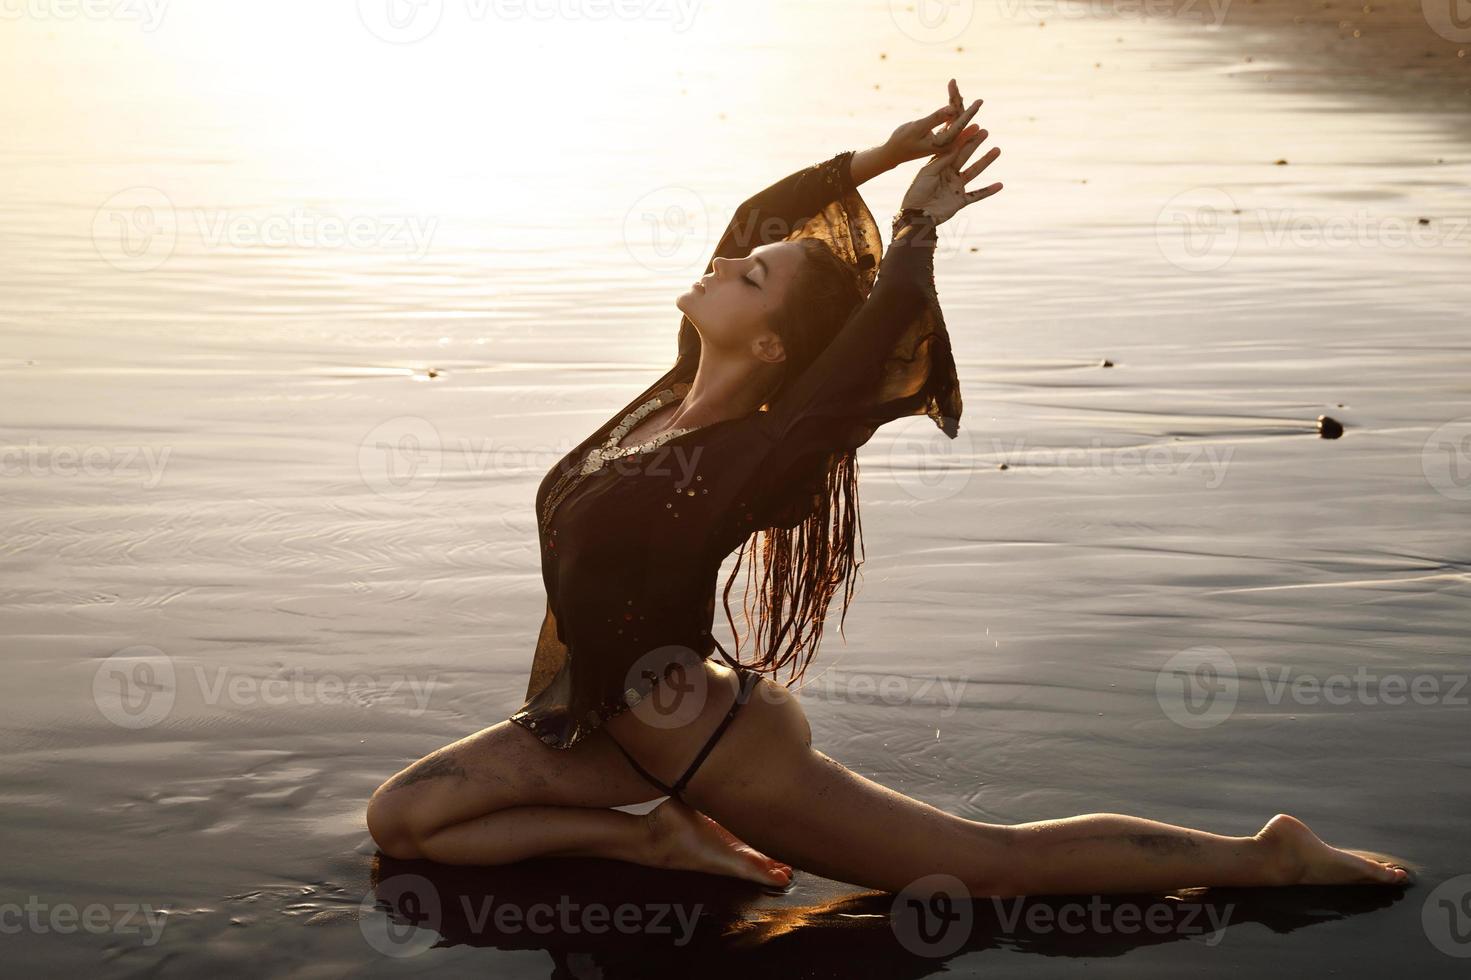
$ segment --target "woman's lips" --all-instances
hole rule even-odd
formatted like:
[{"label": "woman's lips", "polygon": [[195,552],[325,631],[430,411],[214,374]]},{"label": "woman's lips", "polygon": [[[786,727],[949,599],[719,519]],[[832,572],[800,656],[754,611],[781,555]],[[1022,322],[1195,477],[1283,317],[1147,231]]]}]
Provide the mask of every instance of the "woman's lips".
[{"label": "woman's lips", "polygon": [[697,290],[701,292],[705,292],[705,286],[702,280],[697,280],[692,284],[692,288]]}]

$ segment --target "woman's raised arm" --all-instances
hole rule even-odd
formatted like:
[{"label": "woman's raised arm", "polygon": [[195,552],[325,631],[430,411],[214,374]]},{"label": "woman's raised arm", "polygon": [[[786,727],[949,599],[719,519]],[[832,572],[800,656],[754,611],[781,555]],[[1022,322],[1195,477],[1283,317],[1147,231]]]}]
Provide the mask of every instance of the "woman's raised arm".
[{"label": "woman's raised arm", "polygon": [[981,99],[964,108],[955,80],[950,80],[950,102],[924,117],[900,124],[884,143],[864,150],[842,152],[826,161],[806,167],[779,180],[740,203],[719,240],[706,272],[713,266],[713,257],[740,258],[759,246],[786,240],[801,224],[821,212],[830,203],[875,176],[908,161],[935,154],[974,135],[976,128],[966,126],[981,104]]}]

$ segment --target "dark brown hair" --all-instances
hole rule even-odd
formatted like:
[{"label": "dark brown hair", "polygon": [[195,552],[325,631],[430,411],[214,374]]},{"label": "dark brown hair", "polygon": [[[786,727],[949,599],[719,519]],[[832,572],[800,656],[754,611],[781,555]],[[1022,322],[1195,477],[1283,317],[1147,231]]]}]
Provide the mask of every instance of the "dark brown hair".
[{"label": "dark brown hair", "polygon": [[[742,611],[756,644],[755,661],[743,665],[772,674],[787,666],[790,670],[789,684],[800,679],[818,649],[830,600],[842,586],[844,597],[843,621],[852,597],[863,552],[861,522],[858,509],[856,449],[832,454],[794,482],[792,502],[778,524],[753,533],[741,546],[724,590],[725,612],[737,641],[735,661],[739,662],[740,638],[730,607],[731,590],[744,563],[748,571]],[[768,403],[774,404],[837,335],[864,297],[860,275],[820,238],[797,239],[807,257],[769,326],[782,338],[785,369]]]}]

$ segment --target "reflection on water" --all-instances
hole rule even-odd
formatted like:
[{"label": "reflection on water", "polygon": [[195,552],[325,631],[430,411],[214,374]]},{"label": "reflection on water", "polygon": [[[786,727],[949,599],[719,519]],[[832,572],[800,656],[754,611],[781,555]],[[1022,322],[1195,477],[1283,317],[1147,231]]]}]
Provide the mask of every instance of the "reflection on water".
[{"label": "reflection on water", "polygon": [[[112,954],[126,969],[180,962],[190,974],[263,960],[385,970],[391,965],[329,913],[373,895],[361,802],[384,775],[415,756],[503,718],[519,704],[542,603],[530,501],[544,469],[673,359],[678,296],[737,201],[795,168],[884,139],[896,124],[938,106],[953,74],[1006,151],[994,170],[1008,191],[946,224],[936,270],[967,398],[960,440],[944,443],[924,420],[893,424],[862,452],[868,564],[843,642],[834,632],[803,694],[819,748],[869,777],[958,814],[1006,822],[1114,810],[1244,835],[1278,811],[1298,813],[1331,841],[1418,857],[1434,882],[1467,870],[1452,827],[1467,805],[1464,698],[1471,434],[1466,324],[1471,164],[1445,122],[1340,89],[1271,91],[1232,70],[1241,52],[1188,20],[1048,18],[1045,28],[1005,5],[981,6],[957,37],[931,35],[886,5],[700,4],[692,18],[514,18],[447,1],[433,30],[411,44],[371,5],[169,3],[160,20],[63,18],[43,6],[0,22],[0,432],[0,612],[11,678],[4,771],[8,880],[55,901],[149,902],[176,912],[156,949],[115,936],[30,937],[48,971]],[[899,976],[867,899],[809,878],[747,926],[789,963],[865,950]],[[1283,937],[1235,930],[1211,964],[1339,962],[1326,928]],[[417,962],[545,976],[546,953],[437,947]],[[1419,894],[1354,923],[1355,934],[1389,951],[1421,936]],[[945,962],[1007,970],[1028,943],[976,941]],[[1311,920],[1363,909],[1337,894],[1273,907]],[[907,184],[907,170],[863,187],[882,225]],[[139,712],[108,718],[99,689],[137,682]],[[1341,440],[1316,438],[1318,415],[1344,423]],[[1400,681],[1432,693],[1393,700]]]}]

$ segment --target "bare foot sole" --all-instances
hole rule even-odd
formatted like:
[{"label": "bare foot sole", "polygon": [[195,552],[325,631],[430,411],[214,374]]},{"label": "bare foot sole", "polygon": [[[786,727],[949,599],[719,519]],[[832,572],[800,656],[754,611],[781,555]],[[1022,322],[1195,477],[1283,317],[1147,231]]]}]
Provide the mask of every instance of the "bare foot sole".
[{"label": "bare foot sole", "polygon": [[652,862],[654,866],[732,876],[771,887],[785,888],[792,879],[792,867],[766,856],[738,839],[716,821],[671,797],[647,814],[654,843]]},{"label": "bare foot sole", "polygon": [[1282,885],[1305,884],[1374,884],[1403,885],[1411,882],[1408,863],[1391,856],[1372,851],[1341,849],[1327,844],[1298,819],[1286,814],[1277,814],[1255,836],[1269,846],[1277,859]]}]

